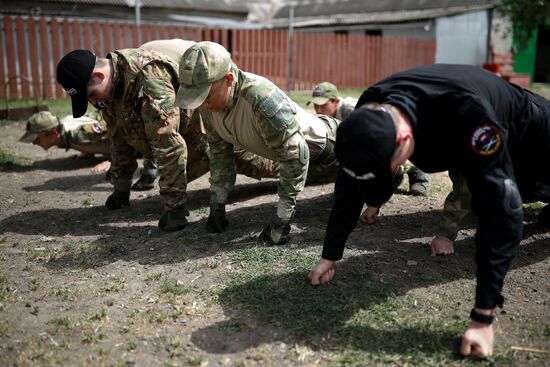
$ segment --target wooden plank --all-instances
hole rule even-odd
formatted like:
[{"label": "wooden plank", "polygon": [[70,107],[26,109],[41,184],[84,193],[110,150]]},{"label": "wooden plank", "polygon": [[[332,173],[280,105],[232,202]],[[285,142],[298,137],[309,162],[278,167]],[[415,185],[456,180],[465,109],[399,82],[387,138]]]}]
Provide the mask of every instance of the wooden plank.
[{"label": "wooden plank", "polygon": [[21,86],[20,90],[22,98],[27,98],[31,97],[29,86],[29,82],[30,78],[28,70],[28,60],[26,46],[25,27],[21,16],[17,16],[15,20],[16,27],[17,43],[17,53],[19,68],[19,76],[18,80],[12,81],[15,82]]},{"label": "wooden plank", "polygon": [[114,42],[114,46],[113,51],[116,50],[120,49],[122,48],[121,43],[122,43],[121,34],[121,24],[117,23],[113,23],[113,28]]},{"label": "wooden plank", "polygon": [[76,48],[74,45],[74,42],[71,37],[72,33],[70,29],[70,25],[69,21],[66,17],[62,22],[63,26],[63,36],[64,42],[61,43],[60,46],[63,47],[63,55],[67,54],[67,53]]},{"label": "wooden plank", "polygon": [[[5,78],[6,73],[5,68],[6,66],[4,62],[5,52],[4,53],[5,46],[4,42],[3,37],[0,37],[0,100],[6,100],[6,97],[7,98],[5,89],[6,87],[6,76]],[[4,108],[4,106],[0,107],[0,108]],[[2,21],[5,22],[5,19]],[[5,15],[4,18],[6,17]]]},{"label": "wooden plank", "polygon": [[189,39],[190,40],[191,38],[186,32],[185,26],[178,26],[177,29],[177,38],[183,39],[185,40]]},{"label": "wooden plank", "polygon": [[149,35],[149,25],[147,24],[142,24],[141,27],[141,42],[142,44],[147,42],[150,40]]},{"label": "wooden plank", "polygon": [[139,37],[139,28],[137,24],[133,24],[131,28],[132,34],[132,47],[136,48],[140,46],[141,46],[142,42],[140,42]]},{"label": "wooden plank", "polygon": [[256,74],[262,74],[262,65],[261,60],[262,48],[261,33],[256,31],[249,31],[253,41],[252,46],[252,50],[253,54],[252,59],[252,72]]},{"label": "wooden plank", "polygon": [[232,59],[240,68],[241,64],[241,54],[240,47],[241,49],[242,36],[241,31],[237,29],[233,29],[232,32],[232,40],[231,51]]},{"label": "wooden plank", "polygon": [[123,34],[124,40],[122,48],[132,48],[134,47],[134,43],[132,40],[131,35],[132,37],[132,32],[128,23],[124,23],[126,24],[123,24]]},{"label": "wooden plank", "polygon": [[102,57],[105,53],[104,47],[104,42],[102,42],[102,37],[103,35],[101,31],[101,27],[98,21],[96,19],[92,24],[93,33],[92,34],[93,37],[92,46],[93,51],[99,56]]},{"label": "wooden plank", "polygon": [[84,48],[82,40],[80,23],[77,19],[72,22],[73,34],[74,49],[80,49]]},{"label": "wooden plank", "polygon": [[274,48],[273,41],[273,30],[265,30],[265,38],[266,60],[266,75],[268,75],[270,79],[273,83],[275,79],[274,66],[274,57],[273,52]]},{"label": "wooden plank", "polygon": [[[51,18],[50,23],[52,38],[52,52],[55,69],[57,68],[57,64],[61,58],[61,46],[59,34],[59,24],[56,18]],[[59,98],[63,97],[65,93],[63,89],[60,84],[56,82],[54,85],[54,92],[55,98]]]},{"label": "wooden plank", "polygon": [[172,39],[177,38],[176,33],[176,27],[173,25],[168,25],[167,30],[168,38]]},{"label": "wooden plank", "polygon": [[10,99],[15,99],[19,98],[17,84],[15,79],[17,74],[16,67],[16,58],[14,50],[15,50],[13,24],[11,16],[4,16],[4,25],[6,44],[6,58],[8,66],[8,78],[6,83],[9,83],[9,93],[7,97]]},{"label": "wooden plank", "polygon": [[82,25],[83,29],[84,37],[83,42],[84,40],[84,49],[94,52],[92,45],[91,26],[89,21],[85,20]]},{"label": "wooden plank", "polygon": [[102,57],[104,57],[110,52],[113,50],[112,43],[112,28],[110,23],[109,22],[105,22],[102,27],[103,31],[104,44],[105,48],[105,53],[102,54]]},{"label": "wooden plank", "polygon": [[221,43],[226,49],[231,51],[232,49],[231,45],[229,43],[229,30],[225,29],[224,28],[221,32]]},{"label": "wooden plank", "polygon": [[44,89],[44,98],[49,99],[53,98],[52,87],[52,79],[55,79],[55,73],[50,68],[50,63],[51,59],[48,38],[48,30],[47,23],[44,17],[41,17],[39,21],[40,31],[41,53],[42,74]]},{"label": "wooden plank", "polygon": [[28,22],[29,28],[28,27],[29,37],[29,45],[31,66],[33,89],[36,94],[37,98],[39,98],[43,95],[41,87],[41,82],[40,78],[39,65],[38,50],[36,24],[34,18],[30,17]]}]

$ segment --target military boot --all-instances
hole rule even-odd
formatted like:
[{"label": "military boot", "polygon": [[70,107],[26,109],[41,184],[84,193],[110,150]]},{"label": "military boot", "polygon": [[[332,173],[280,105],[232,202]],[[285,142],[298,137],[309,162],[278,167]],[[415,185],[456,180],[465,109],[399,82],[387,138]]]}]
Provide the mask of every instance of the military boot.
[{"label": "military boot", "polygon": [[133,185],[131,190],[138,191],[145,191],[149,190],[153,188],[156,177],[158,177],[158,172],[154,165],[153,165],[151,161],[147,160],[144,163],[144,169],[141,170],[141,175],[139,179]]},{"label": "military boot", "polygon": [[138,180],[132,185],[132,190],[135,191],[146,191],[151,189],[154,187],[154,183],[156,178],[156,176],[142,174]]},{"label": "military boot", "polygon": [[410,190],[410,195],[421,196],[427,196],[429,192],[431,185],[431,179],[430,175],[424,172],[415,166],[410,169],[408,173]]}]

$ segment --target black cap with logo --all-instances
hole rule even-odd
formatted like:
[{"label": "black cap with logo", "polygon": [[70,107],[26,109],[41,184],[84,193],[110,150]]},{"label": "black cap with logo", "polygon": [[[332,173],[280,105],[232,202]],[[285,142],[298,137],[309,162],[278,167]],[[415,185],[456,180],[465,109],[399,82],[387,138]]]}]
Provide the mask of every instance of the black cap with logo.
[{"label": "black cap with logo", "polygon": [[391,168],[391,163],[396,146],[396,129],[391,115],[387,111],[358,108],[351,113],[338,127],[336,136],[335,153],[343,171],[349,176],[356,180],[364,202],[371,206],[379,207],[389,199],[393,192],[393,174]]},{"label": "black cap with logo", "polygon": [[71,97],[72,101],[72,105],[73,117],[77,118],[83,116],[86,112],[88,103],[87,94],[87,85],[90,79],[93,70],[95,66],[96,58],[95,54],[87,50],[79,50],[72,51],[63,57],[59,62],[57,66],[57,80]]}]

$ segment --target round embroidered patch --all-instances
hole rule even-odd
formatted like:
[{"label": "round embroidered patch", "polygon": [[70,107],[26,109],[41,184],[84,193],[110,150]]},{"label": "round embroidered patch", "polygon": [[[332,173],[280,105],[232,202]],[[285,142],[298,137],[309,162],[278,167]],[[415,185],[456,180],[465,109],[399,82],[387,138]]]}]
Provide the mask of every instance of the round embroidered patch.
[{"label": "round embroidered patch", "polygon": [[471,145],[474,152],[480,155],[484,156],[488,156],[493,154],[499,150],[502,144],[502,138],[500,132],[493,126],[489,125],[485,125],[477,128],[473,133],[471,139]]},{"label": "round embroidered patch", "polygon": [[92,130],[94,133],[98,133],[98,134],[102,132],[102,128],[100,124],[96,123],[92,124]]}]

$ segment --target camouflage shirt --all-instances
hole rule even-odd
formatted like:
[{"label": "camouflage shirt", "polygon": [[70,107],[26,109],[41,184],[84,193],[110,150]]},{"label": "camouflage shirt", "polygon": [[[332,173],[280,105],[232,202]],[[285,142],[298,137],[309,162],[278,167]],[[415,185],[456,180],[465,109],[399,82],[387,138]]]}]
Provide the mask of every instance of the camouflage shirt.
[{"label": "camouflage shirt", "polygon": [[310,155],[314,161],[325,148],[327,139],[327,126],[322,119],[306,112],[289,98],[270,81],[262,77],[233,68],[233,72],[236,76],[227,105],[222,112],[214,112],[200,108],[210,147],[211,195],[210,202],[215,203],[225,203],[229,192],[235,181],[235,164],[233,156],[234,145],[278,162],[280,179],[278,189],[279,200],[277,214],[283,221],[293,217],[297,194],[303,189],[306,180]]},{"label": "camouflage shirt", "polygon": [[354,110],[358,100],[352,97],[348,97],[344,98],[341,98],[336,113],[336,119],[342,121]]},{"label": "camouflage shirt", "polygon": [[136,151],[141,152],[145,158],[154,160],[158,165],[160,173],[159,185],[161,194],[165,200],[165,209],[169,210],[184,203],[186,198],[186,172],[187,150],[186,144],[177,128],[187,129],[189,119],[184,113],[180,114],[180,109],[174,106],[175,95],[179,85],[177,73],[178,66],[168,57],[152,50],[138,49],[125,49],[112,52],[108,56],[112,61],[114,71],[111,98],[106,108],[101,111],[106,122],[110,137],[112,162],[111,171],[111,181],[117,191],[126,192],[130,190],[132,176],[137,166]]},{"label": "camouflage shirt", "polygon": [[97,120],[88,115],[83,116],[79,118],[73,118],[72,115],[68,115],[60,120],[61,128],[61,135],[66,150],[73,149],[86,153],[109,154],[109,143],[106,125],[105,121],[101,119]]}]

